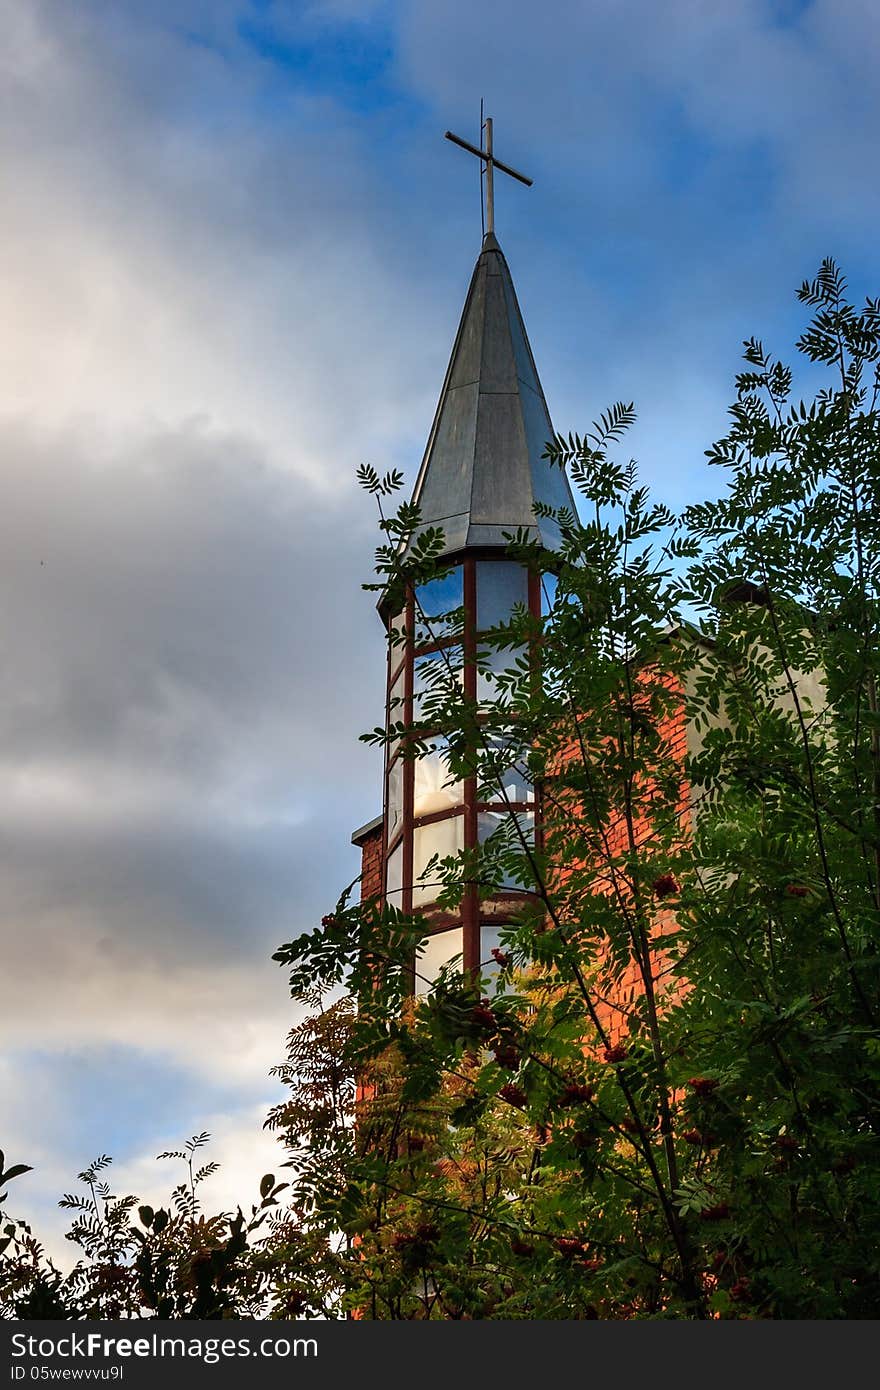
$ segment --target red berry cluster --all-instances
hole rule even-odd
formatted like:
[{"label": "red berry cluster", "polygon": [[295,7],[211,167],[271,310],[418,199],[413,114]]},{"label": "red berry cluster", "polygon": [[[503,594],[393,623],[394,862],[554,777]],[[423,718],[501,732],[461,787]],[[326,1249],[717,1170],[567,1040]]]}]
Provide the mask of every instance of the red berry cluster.
[{"label": "red berry cluster", "polygon": [[660,875],[653,883],[652,888],[655,897],[662,899],[677,894],[680,890],[680,886],[675,877],[671,874]]},{"label": "red berry cluster", "polygon": [[609,1063],[619,1063],[625,1060],[628,1054],[628,1049],[623,1045],[619,1044],[605,1049],[604,1056],[605,1061]]},{"label": "red berry cluster", "polygon": [[510,959],[509,955],[496,946],[491,952],[492,957],[501,969],[506,969],[510,963]]},{"label": "red berry cluster", "polygon": [[507,1041],[499,1041],[493,1049],[493,1056],[496,1063],[504,1069],[512,1071],[518,1068],[520,1057],[519,1050],[513,1042]]},{"label": "red berry cluster", "polygon": [[498,1023],[497,1018],[491,1006],[491,1001],[484,997],[471,1011],[471,1021],[477,1027],[489,1033],[496,1031]]},{"label": "red berry cluster", "polygon": [[582,1241],[577,1238],[563,1236],[556,1238],[555,1243],[556,1247],[562,1255],[571,1256],[582,1255],[584,1251],[584,1246]]},{"label": "red berry cluster", "polygon": [[716,1078],[700,1077],[689,1078],[687,1083],[694,1091],[696,1095],[704,1098],[712,1095],[717,1089],[720,1083]]},{"label": "red berry cluster", "polygon": [[582,1239],[571,1237],[558,1237],[555,1241],[556,1248],[559,1252],[586,1272],[594,1272],[602,1266],[602,1260],[588,1256],[588,1245]]},{"label": "red berry cluster", "polygon": [[414,1232],[410,1233],[398,1232],[392,1237],[392,1247],[397,1250],[405,1251],[416,1250],[425,1250],[440,1239],[440,1231],[436,1225],[425,1223],[416,1228]]},{"label": "red berry cluster", "polygon": [[558,1102],[559,1106],[564,1107],[587,1103],[593,1099],[595,1094],[595,1088],[588,1084],[573,1083],[566,1086],[559,1098]]},{"label": "red berry cluster", "polygon": [[786,887],[785,891],[788,896],[801,898],[805,897],[809,894],[809,890],[807,886],[801,884],[789,883]]},{"label": "red berry cluster", "polygon": [[501,1087],[498,1093],[499,1097],[514,1106],[521,1109],[525,1108],[528,1102],[528,1098],[525,1092],[520,1088],[511,1083],[508,1083]]},{"label": "red berry cluster", "polygon": [[704,1209],[700,1213],[700,1219],[708,1222],[725,1220],[730,1214],[729,1204],[722,1202]]},{"label": "red berry cluster", "polygon": [[510,1247],[513,1254],[524,1259],[530,1257],[534,1254],[534,1246],[522,1240],[518,1237],[513,1237],[510,1242]]}]

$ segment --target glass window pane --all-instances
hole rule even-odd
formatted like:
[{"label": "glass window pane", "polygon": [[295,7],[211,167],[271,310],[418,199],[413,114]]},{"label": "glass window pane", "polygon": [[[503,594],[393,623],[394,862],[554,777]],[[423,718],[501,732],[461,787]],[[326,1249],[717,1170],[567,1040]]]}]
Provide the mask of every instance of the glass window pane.
[{"label": "glass window pane", "polygon": [[[387,726],[389,730],[394,724],[405,723],[405,714],[406,716],[404,697],[405,686],[404,679],[406,670],[401,670],[390,689],[388,701],[387,720]],[[392,755],[399,746],[399,740],[395,739],[390,745],[390,751]]]},{"label": "glass window pane", "polygon": [[388,858],[386,866],[386,900],[398,909],[402,906],[403,845],[403,844],[402,842]]},{"label": "glass window pane", "polygon": [[523,836],[528,846],[534,844],[534,812],[485,811],[478,814],[478,842],[482,844],[498,831],[497,853],[510,855],[516,859],[517,874],[506,870],[499,875],[497,882],[498,888],[533,888],[530,863],[526,857],[523,842]]},{"label": "glass window pane", "polygon": [[415,588],[415,612],[416,642],[422,644],[439,640],[460,630],[460,622],[456,623],[449,615],[463,606],[463,574],[461,566],[456,566],[450,572]]},{"label": "glass window pane", "polygon": [[438,977],[441,967],[462,954],[463,946],[461,929],[456,927],[430,935],[421,951],[417,954],[416,967],[415,994],[420,995],[427,994],[430,987]]},{"label": "glass window pane", "polygon": [[415,658],[413,672],[413,722],[430,719],[450,699],[451,685],[461,686],[463,678],[463,649],[459,646],[454,646]]},{"label": "glass window pane", "polygon": [[500,651],[493,651],[484,647],[479,650],[479,663],[477,673],[477,699],[481,702],[509,701],[509,694],[500,692],[496,678],[499,674],[511,670],[525,653],[526,647],[521,647]]},{"label": "glass window pane", "polygon": [[463,797],[463,786],[461,782],[452,780],[446,757],[447,739],[435,739],[430,750],[414,761],[414,814],[417,818],[461,804]]},{"label": "glass window pane", "polygon": [[[532,843],[534,830],[534,812],[509,812],[505,810],[492,810],[478,813],[478,839],[481,843],[497,830],[501,828],[505,829],[509,836],[509,842],[519,853],[523,853],[523,837],[528,845]],[[513,821],[518,822],[519,830],[514,827]]]},{"label": "glass window pane", "polygon": [[406,615],[405,609],[391,619],[389,638],[390,665],[392,670],[396,669],[403,659],[405,648],[404,636],[405,632]]},{"label": "glass window pane", "polygon": [[495,981],[500,969],[498,964],[492,955],[493,948],[501,948],[500,928],[482,924],[480,934],[481,947],[480,964],[480,973],[489,983],[489,993],[493,994],[495,990]]},{"label": "glass window pane", "polygon": [[389,722],[393,723],[404,720],[404,681],[405,671],[401,670],[391,686],[389,693]]},{"label": "glass window pane", "polygon": [[526,765],[527,751],[512,742],[509,747],[503,739],[491,738],[480,760],[480,773],[478,783],[478,797],[480,801],[523,802],[532,803],[535,798],[534,787]]},{"label": "glass window pane", "polygon": [[541,576],[541,608],[542,616],[546,617],[555,604],[558,585],[558,577],[552,573],[546,573]]},{"label": "glass window pane", "polygon": [[423,884],[418,881],[425,872],[428,864],[435,855],[442,859],[458,853],[463,849],[464,816],[456,815],[415,829],[413,837],[414,842],[413,863],[413,907],[436,900],[441,885],[436,871],[431,871]]},{"label": "glass window pane", "polygon": [[388,773],[387,806],[388,827],[387,834],[389,842],[393,839],[402,823],[403,817],[403,798],[404,764],[401,758],[397,758],[391,765]]},{"label": "glass window pane", "polygon": [[509,621],[513,609],[516,604],[528,604],[528,572],[524,566],[510,561],[477,561],[476,566],[477,630],[484,630]]}]

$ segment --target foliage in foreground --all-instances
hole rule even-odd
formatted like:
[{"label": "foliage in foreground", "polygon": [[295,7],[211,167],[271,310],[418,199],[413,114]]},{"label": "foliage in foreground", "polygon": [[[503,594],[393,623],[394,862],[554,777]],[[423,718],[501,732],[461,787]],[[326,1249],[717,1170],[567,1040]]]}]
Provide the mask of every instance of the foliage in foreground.
[{"label": "foliage in foreground", "polygon": [[[852,308],[837,268],[827,261],[799,296],[815,313],[798,346],[828,377],[812,402],[793,399],[791,370],[750,341],[727,434],[708,454],[728,475],[724,495],[675,517],[638,486],[634,466],[611,458],[633,412],[616,406],[585,436],[556,437],[548,452],[581,493],[583,519],[559,514],[563,551],[554,566],[522,536],[511,538],[510,554],[543,575],[548,613],[540,622],[517,609],[480,646],[509,653],[491,702],[468,702],[441,646],[431,663],[419,723],[376,730],[377,743],[403,738],[412,757],[441,747],[451,778],[472,777],[496,801],[513,768],[542,805],[543,832],[512,811],[478,853],[429,865],[446,907],[514,885],[500,941],[476,982],[449,968],[423,998],[410,998],[414,954],[425,939],[425,919],[345,895],[317,929],[280,948],[295,999],[317,1010],[292,1036],[282,1075],[291,1097],[269,1117],[288,1153],[290,1187],[278,1208],[279,1185],[266,1179],[252,1214],[203,1218],[196,1207],[198,1171],[165,1211],[132,1217],[135,1199],[112,1199],[96,1166],[82,1175],[89,1193],[77,1219],[85,1263],[66,1280],[49,1266],[29,1231],[13,1224],[0,1257],[6,1315],[215,1317],[272,1314],[394,1318],[869,1318],[880,1307],[880,715],[877,704],[880,456],[880,303]],[[379,586],[393,598],[413,584],[419,596],[441,572],[441,536],[425,530],[402,559],[419,519],[410,506],[384,513],[400,480],[362,471],[381,508]],[[462,613],[440,618],[453,631]]]},{"label": "foliage in foreground", "polygon": [[[294,993],[347,980],[359,1003],[348,1052],[363,1082],[360,1127],[335,1192],[316,1194],[313,1208],[359,1243],[345,1298],[372,1317],[872,1317],[880,1306],[880,980],[880,717],[877,706],[880,454],[877,406],[880,304],[855,311],[831,262],[799,294],[815,313],[798,346],[828,377],[812,402],[793,398],[791,369],[749,341],[729,432],[708,454],[728,474],[725,494],[674,519],[611,454],[632,413],[615,406],[583,437],[556,438],[548,451],[581,492],[583,521],[561,514],[562,560],[554,566],[521,536],[511,538],[510,554],[537,570],[556,596],[541,624],[519,609],[482,644],[510,653],[492,702],[469,702],[442,646],[431,660],[419,723],[374,732],[383,745],[403,736],[418,757],[447,740],[450,778],[472,777],[496,801],[511,766],[543,802],[543,837],[512,811],[479,853],[428,865],[448,909],[474,891],[484,900],[510,882],[526,889],[478,983],[449,970],[417,1006],[406,1003],[414,952],[424,940],[425,920],[345,898],[320,930],[283,947]],[[418,519],[406,505],[386,519],[383,508],[396,483],[365,470],[364,483],[378,498],[387,539],[378,552],[380,585],[428,597],[442,538],[425,530],[405,565],[400,557]],[[438,619],[454,631],[460,611]]]}]

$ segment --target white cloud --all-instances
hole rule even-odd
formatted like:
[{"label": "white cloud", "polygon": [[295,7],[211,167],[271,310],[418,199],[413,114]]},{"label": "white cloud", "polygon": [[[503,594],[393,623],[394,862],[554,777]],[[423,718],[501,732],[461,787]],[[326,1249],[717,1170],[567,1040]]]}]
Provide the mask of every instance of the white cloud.
[{"label": "white cloud", "polygon": [[[346,487],[363,453],[388,449],[399,422],[389,408],[411,380],[411,358],[419,356],[418,325],[408,319],[391,249],[370,226],[360,135],[329,103],[304,98],[295,111],[260,121],[259,99],[273,100],[263,64],[243,50],[230,62],[222,51],[183,42],[180,29],[135,22],[126,42],[106,12],[89,5],[77,14],[43,2],[24,20],[14,4],[1,7],[8,22],[5,95],[0,106],[0,150],[6,187],[0,245],[6,307],[0,349],[4,409],[54,422],[83,417],[98,434],[202,419],[212,429],[258,439],[271,465],[303,475],[321,489]],[[308,140],[299,139],[297,120],[310,125]]]},{"label": "white cloud", "polygon": [[[191,1128],[217,1128],[235,1187],[261,1143],[254,1115],[293,1012],[270,950],[314,922],[357,866],[347,835],[378,806],[378,762],[356,739],[381,713],[383,648],[371,598],[358,589],[371,564],[373,518],[350,480],[362,460],[416,472],[477,239],[476,169],[440,138],[486,96],[503,157],[535,174],[535,190],[499,187],[499,219],[557,425],[579,428],[613,399],[635,397],[641,423],[632,441],[647,477],[676,502],[705,487],[700,453],[721,426],[738,340],[779,316],[782,298],[830,249],[866,265],[877,238],[878,30],[869,0],[817,0],[802,11],[766,0],[712,7],[685,0],[557,4],[551,17],[523,4],[281,5],[264,12],[296,43],[347,25],[393,42],[384,95],[357,109],[257,51],[239,32],[244,0],[161,0],[142,8],[103,0],[0,0],[0,170],[5,215],[0,223],[0,451],[5,472],[0,534],[0,920],[7,986],[0,1034],[14,1060],[0,1076],[9,1155],[40,1168],[27,1180],[45,1208],[105,1139],[82,1134],[84,1085],[63,1068],[103,1047],[102,1077],[132,1054],[172,1072],[161,1120],[180,1134],[133,1135],[116,1153],[123,1174]],[[108,1124],[125,1091],[114,1071],[105,1101]]]},{"label": "white cloud", "polygon": [[[194,1111],[180,1126],[231,1128],[243,1172],[252,1140],[245,1139],[293,1018],[283,973],[268,957],[278,944],[312,925],[357,867],[347,836],[375,807],[376,761],[356,740],[382,707],[381,627],[359,582],[369,576],[374,521],[351,479],[366,450],[378,458],[398,437],[396,405],[415,369],[417,329],[393,326],[405,290],[392,276],[390,252],[344,204],[360,185],[357,133],[332,119],[307,142],[291,138],[291,117],[262,126],[254,109],[265,95],[259,62],[191,44],[149,15],[126,26],[113,6],[36,4],[0,4],[6,39],[0,133],[6,211],[0,233],[6,311],[0,335],[0,447],[4,461],[4,504],[0,518],[0,827],[0,916],[6,988],[0,1031],[9,1058],[3,1147],[38,1170],[26,1183],[55,1231],[54,1199],[107,1136],[81,1134],[83,1108],[97,1131],[114,1128],[126,1100],[119,1065],[164,1067],[162,1114]],[[104,1108],[85,1105],[95,1065],[108,1086]],[[117,1160],[128,1161],[139,1138],[117,1135]],[[228,40],[231,6],[213,17]]]}]

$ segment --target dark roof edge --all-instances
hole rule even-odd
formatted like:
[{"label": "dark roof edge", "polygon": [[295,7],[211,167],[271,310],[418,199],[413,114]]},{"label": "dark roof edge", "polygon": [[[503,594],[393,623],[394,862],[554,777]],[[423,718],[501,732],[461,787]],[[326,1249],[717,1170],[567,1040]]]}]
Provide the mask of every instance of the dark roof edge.
[{"label": "dark roof edge", "polygon": [[383,814],[380,814],[354,831],[351,836],[351,843],[359,848],[372,832],[382,827],[384,818]]},{"label": "dark roof edge", "polygon": [[715,640],[703,632],[693,623],[686,619],[683,619],[677,623],[668,623],[660,634],[658,640],[661,644],[682,639],[690,640],[711,649],[715,647]]}]

